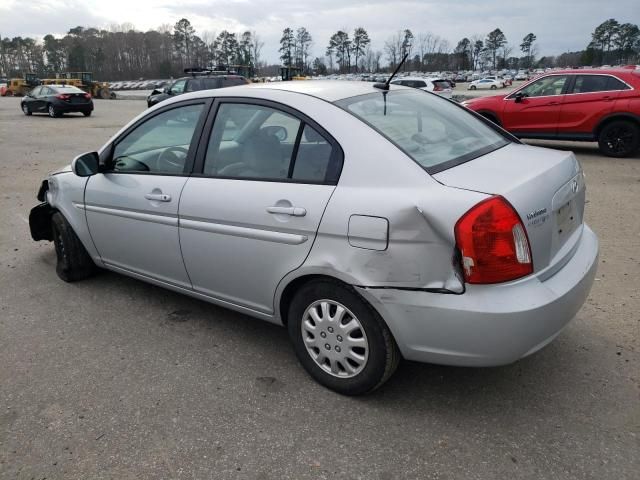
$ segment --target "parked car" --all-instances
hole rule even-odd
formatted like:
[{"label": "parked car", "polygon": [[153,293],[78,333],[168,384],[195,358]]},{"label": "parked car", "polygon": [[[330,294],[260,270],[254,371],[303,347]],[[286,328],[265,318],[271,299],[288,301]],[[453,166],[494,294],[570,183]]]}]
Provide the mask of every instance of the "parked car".
[{"label": "parked car", "polygon": [[210,76],[198,75],[199,76],[184,77],[176,80],[170,86],[166,87],[162,90],[154,90],[147,98],[148,107],[151,107],[169,98],[185,93],[202,90],[222,88],[232,86],[245,85],[250,83],[245,77],[238,75],[214,75]]},{"label": "parked car", "polygon": [[392,84],[405,86],[413,88],[418,88],[427,91],[435,93],[446,98],[451,98],[452,94],[452,89],[450,81],[439,77],[435,78],[409,77],[404,77],[402,78],[396,79],[391,82]]},{"label": "parked car", "polygon": [[496,89],[504,87],[504,83],[494,78],[495,79],[485,78],[472,81],[467,88],[468,90],[485,89]]},{"label": "parked car", "polygon": [[527,73],[525,72],[518,72],[515,76],[515,80],[518,81],[525,81],[529,79],[529,77]]},{"label": "parked car", "polygon": [[20,105],[21,109],[25,115],[29,116],[35,113],[44,113],[53,118],[59,117],[66,113],[72,113],[77,112],[81,113],[86,117],[91,115],[94,107],[91,95],[78,88],[73,86],[57,85],[44,85],[35,87],[22,98]]},{"label": "parked car", "polygon": [[581,70],[555,71],[542,75],[509,94],[464,101],[463,105],[483,115],[520,138],[533,138],[584,141],[597,141],[602,154],[615,157],[633,156],[640,146],[640,72],[631,69]]},{"label": "parked car", "polygon": [[392,85],[388,91],[365,82],[304,81],[200,91],[173,98],[135,118],[98,151],[84,154],[43,182],[29,220],[33,239],[54,241],[58,275],[67,282],[87,278],[99,266],[287,327],[297,356],[310,375],[325,386],[345,394],[363,394],[376,388],[389,379],[400,359],[469,366],[505,365],[533,353],[553,340],[584,303],[594,279],[598,253],[597,237],[583,221],[585,190],[582,168],[572,153],[522,145],[508,133],[457,104],[419,90]]}]

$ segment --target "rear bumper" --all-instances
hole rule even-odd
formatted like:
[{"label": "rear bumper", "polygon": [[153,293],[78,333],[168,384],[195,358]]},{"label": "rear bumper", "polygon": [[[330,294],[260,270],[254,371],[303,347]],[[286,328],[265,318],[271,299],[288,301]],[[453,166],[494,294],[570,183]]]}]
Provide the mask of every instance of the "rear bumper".
[{"label": "rear bumper", "polygon": [[92,102],[85,104],[75,104],[63,102],[56,102],[54,105],[57,110],[64,113],[83,112],[93,111],[94,107]]},{"label": "rear bumper", "polygon": [[508,364],[535,352],[551,342],[578,312],[589,294],[597,270],[598,240],[593,231],[586,224],[573,257],[556,273],[544,281],[535,276],[501,285],[468,285],[465,294],[453,295],[391,289],[376,289],[358,288],[359,292],[378,310],[391,330],[401,351],[406,359],[425,362],[464,366],[494,366]]}]

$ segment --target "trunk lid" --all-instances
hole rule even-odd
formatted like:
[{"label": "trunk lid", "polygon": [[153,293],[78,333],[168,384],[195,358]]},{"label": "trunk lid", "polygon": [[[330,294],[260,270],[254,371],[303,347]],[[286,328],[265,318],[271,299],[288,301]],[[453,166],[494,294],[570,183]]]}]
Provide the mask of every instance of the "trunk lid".
[{"label": "trunk lid", "polygon": [[538,272],[560,261],[572,251],[572,246],[577,242],[583,221],[585,193],[583,172],[573,153],[523,145],[510,144],[489,154],[433,175],[436,180],[447,186],[502,196],[514,206],[524,224],[531,248],[534,272]]}]

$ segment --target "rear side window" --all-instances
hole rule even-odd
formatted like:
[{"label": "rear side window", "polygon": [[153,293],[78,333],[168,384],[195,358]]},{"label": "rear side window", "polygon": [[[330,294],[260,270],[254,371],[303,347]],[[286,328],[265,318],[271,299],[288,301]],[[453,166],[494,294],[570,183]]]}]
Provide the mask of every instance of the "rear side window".
[{"label": "rear side window", "polygon": [[571,93],[577,94],[580,93],[588,93],[609,91],[624,90],[631,88],[623,82],[616,78],[608,75],[577,75],[574,86]]},{"label": "rear side window", "polygon": [[618,79],[614,77],[609,77],[608,79],[607,90],[627,90],[631,89],[631,87],[625,83]]},{"label": "rear side window", "polygon": [[214,89],[220,88],[220,79],[218,78],[202,78],[201,80],[201,84],[202,84],[200,88],[201,90]]},{"label": "rear side window", "polygon": [[231,86],[244,85],[248,83],[246,79],[239,77],[233,77],[229,78],[224,78],[222,81],[222,87],[227,87]]}]

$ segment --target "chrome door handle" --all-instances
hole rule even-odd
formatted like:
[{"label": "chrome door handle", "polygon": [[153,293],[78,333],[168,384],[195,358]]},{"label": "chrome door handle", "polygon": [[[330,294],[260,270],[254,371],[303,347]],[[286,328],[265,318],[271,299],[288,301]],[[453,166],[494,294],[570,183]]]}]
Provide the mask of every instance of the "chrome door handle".
[{"label": "chrome door handle", "polygon": [[267,213],[277,214],[281,214],[300,217],[305,216],[307,212],[305,208],[299,207],[286,207],[272,206],[267,208]]},{"label": "chrome door handle", "polygon": [[144,195],[144,196],[147,200],[165,202],[170,202],[171,200],[171,196],[167,194],[161,194],[149,193]]}]

